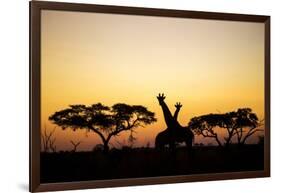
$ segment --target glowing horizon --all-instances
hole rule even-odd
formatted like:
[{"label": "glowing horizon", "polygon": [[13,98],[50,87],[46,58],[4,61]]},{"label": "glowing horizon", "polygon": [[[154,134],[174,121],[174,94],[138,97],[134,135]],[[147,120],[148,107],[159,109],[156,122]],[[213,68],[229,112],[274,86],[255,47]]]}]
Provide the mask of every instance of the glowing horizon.
[{"label": "glowing horizon", "polygon": [[[41,130],[46,126],[50,131],[55,126],[47,119],[50,115],[73,104],[83,104],[87,105],[100,102],[108,107],[120,102],[135,105],[143,105],[156,114],[157,122],[144,128],[138,128],[136,146],[146,146],[147,142],[153,147],[155,135],[166,128],[161,109],[156,98],[157,93],[166,93],[166,102],[173,114],[175,102],[181,102],[183,106],[179,115],[179,122],[185,126],[192,117],[210,113],[227,112],[244,107],[251,107],[260,119],[264,119],[264,24],[258,23],[176,18],[144,16],[132,16],[124,15],[43,10],[41,18]],[[69,141],[82,141],[79,150],[90,150],[97,144],[102,143],[96,133],[87,133],[83,130],[72,131],[56,128],[56,141],[59,150],[69,150],[72,146]],[[118,147],[118,142],[124,143],[129,133],[122,133],[120,137],[112,140],[110,145]],[[208,143],[212,141],[196,136],[196,142]]]}]

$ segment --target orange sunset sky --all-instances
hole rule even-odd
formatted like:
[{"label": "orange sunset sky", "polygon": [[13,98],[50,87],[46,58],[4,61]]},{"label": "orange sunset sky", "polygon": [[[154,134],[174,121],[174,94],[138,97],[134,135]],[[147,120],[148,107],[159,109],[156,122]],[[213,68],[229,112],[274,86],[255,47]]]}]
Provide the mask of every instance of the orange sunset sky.
[{"label": "orange sunset sky", "polygon": [[[153,147],[155,135],[166,128],[161,109],[156,98],[159,92],[166,94],[166,102],[173,114],[175,102],[181,102],[183,106],[179,115],[179,122],[185,127],[191,118],[205,114],[231,111],[241,107],[251,107],[260,119],[264,119],[264,24],[258,23],[159,17],[145,16],[132,16],[124,15],[43,10],[41,17],[41,131],[46,126],[48,130],[52,130],[54,126],[47,118],[56,111],[66,108],[71,104],[92,104],[100,102],[109,106],[120,102],[135,105],[142,105],[156,113],[157,122],[146,127],[136,129],[136,146],[146,146],[147,142]],[[95,133],[87,133],[83,130],[73,131],[69,129],[65,130],[57,127],[55,133],[57,150],[68,150],[72,148],[70,140],[82,142],[78,150],[90,150],[101,141]],[[124,143],[129,133],[123,133],[119,137],[111,139],[111,146],[119,147],[118,142]],[[212,141],[195,136],[195,143],[208,143]]]}]

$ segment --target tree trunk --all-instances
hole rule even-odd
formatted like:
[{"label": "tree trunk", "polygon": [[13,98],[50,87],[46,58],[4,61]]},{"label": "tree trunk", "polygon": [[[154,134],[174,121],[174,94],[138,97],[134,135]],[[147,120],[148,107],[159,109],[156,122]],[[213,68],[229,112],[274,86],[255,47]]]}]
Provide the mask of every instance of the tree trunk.
[{"label": "tree trunk", "polygon": [[109,151],[109,143],[108,142],[110,141],[104,141],[104,148],[103,146],[104,150],[103,148],[104,153],[108,153]]},{"label": "tree trunk", "polygon": [[228,138],[225,143],[225,148],[228,148],[230,143],[230,142],[229,138]]},{"label": "tree trunk", "polygon": [[222,145],[217,136],[215,136],[215,140],[216,140],[220,148],[221,146],[222,148]]},{"label": "tree trunk", "polygon": [[231,140],[233,136],[234,130],[234,128],[232,128],[229,132],[229,128],[228,131],[228,138],[226,139],[225,146],[227,149],[229,147]]},{"label": "tree trunk", "polygon": [[230,138],[228,138],[225,143],[225,148],[228,149],[230,145]]}]

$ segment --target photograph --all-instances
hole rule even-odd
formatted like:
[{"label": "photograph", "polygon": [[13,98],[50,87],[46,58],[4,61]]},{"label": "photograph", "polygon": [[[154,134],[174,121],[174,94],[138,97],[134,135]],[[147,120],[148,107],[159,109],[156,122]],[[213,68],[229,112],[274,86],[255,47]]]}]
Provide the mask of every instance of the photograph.
[{"label": "photograph", "polygon": [[259,171],[265,171],[265,133],[266,129],[265,102],[265,23],[260,22],[191,18],[169,17],[108,13],[101,13],[42,9],[40,17],[40,107],[40,184],[158,177]]}]

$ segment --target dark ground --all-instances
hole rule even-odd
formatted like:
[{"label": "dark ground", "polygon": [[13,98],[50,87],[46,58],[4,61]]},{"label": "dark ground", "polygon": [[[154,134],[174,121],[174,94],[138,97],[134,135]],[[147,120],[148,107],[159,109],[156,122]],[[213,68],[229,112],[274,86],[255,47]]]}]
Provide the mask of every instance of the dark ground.
[{"label": "dark ground", "polygon": [[95,180],[126,178],[149,177],[176,175],[182,175],[206,173],[214,173],[263,170],[263,146],[259,145],[246,145],[242,147],[231,146],[228,150],[210,146],[194,147],[193,152],[189,155],[186,148],[178,148],[175,153],[167,150],[163,151],[157,151],[152,148],[139,148],[135,149],[111,150],[107,155],[99,151],[91,152],[79,152],[41,153],[41,183],[64,182],[76,181]]}]

